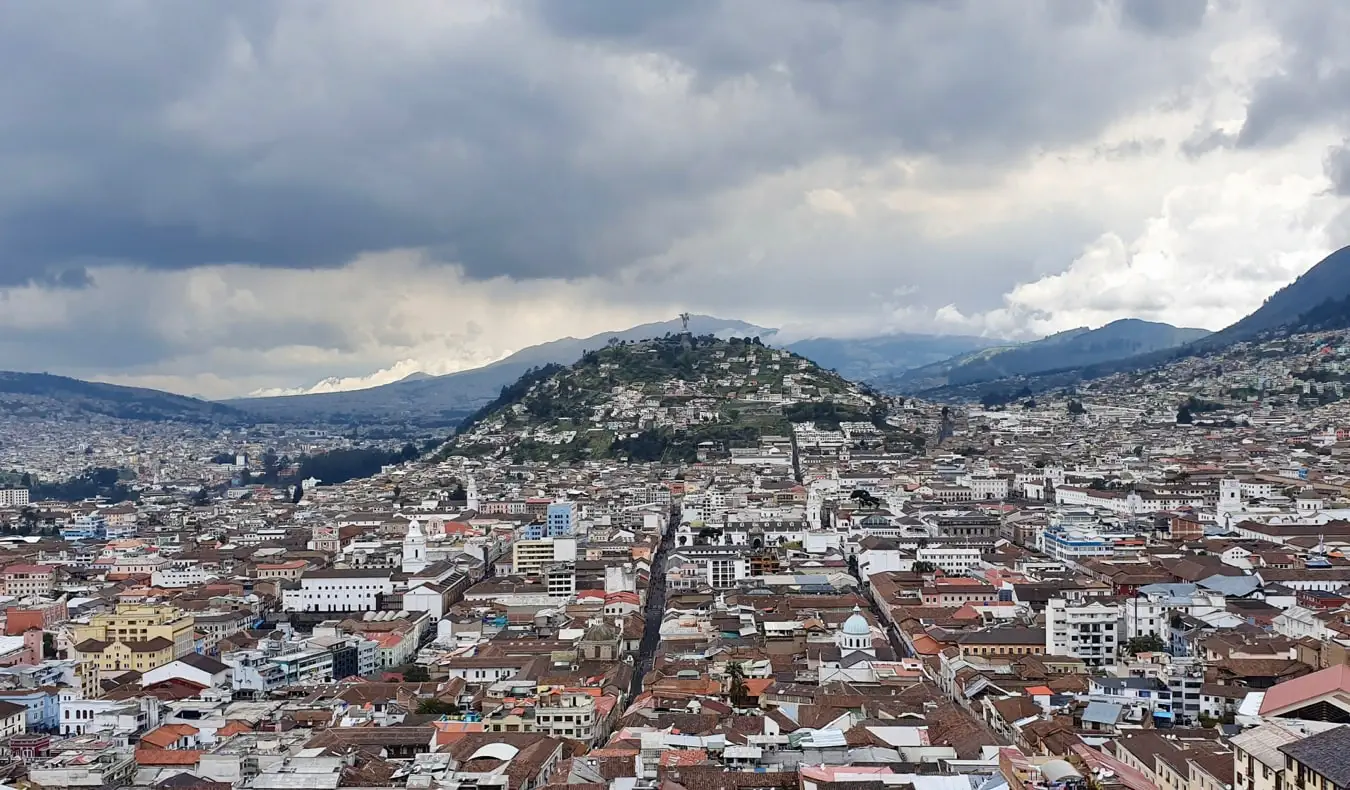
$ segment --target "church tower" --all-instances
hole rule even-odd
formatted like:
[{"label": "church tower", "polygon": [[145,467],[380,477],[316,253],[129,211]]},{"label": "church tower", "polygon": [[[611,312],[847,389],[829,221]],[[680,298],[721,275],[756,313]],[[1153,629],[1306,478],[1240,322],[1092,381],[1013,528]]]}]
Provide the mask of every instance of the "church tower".
[{"label": "church tower", "polygon": [[1219,499],[1217,509],[1219,523],[1226,527],[1231,527],[1237,516],[1243,509],[1241,494],[1241,483],[1236,478],[1226,477],[1219,483]]},{"label": "church tower", "polygon": [[480,508],[479,494],[475,477],[470,475],[468,480],[468,484],[466,490],[466,499],[467,497],[466,509],[477,512]]},{"label": "church tower", "polygon": [[403,542],[402,559],[402,572],[410,574],[415,574],[420,572],[428,566],[427,555],[427,542],[417,519],[409,521],[408,530]]}]

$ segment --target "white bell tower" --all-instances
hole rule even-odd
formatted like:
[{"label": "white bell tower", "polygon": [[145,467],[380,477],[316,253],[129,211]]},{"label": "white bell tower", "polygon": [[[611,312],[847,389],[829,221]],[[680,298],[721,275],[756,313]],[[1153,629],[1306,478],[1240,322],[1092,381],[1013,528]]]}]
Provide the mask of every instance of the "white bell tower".
[{"label": "white bell tower", "polygon": [[414,519],[409,522],[408,530],[403,542],[402,561],[402,572],[412,574],[419,573],[427,567],[427,543],[418,521]]},{"label": "white bell tower", "polygon": [[467,501],[466,506],[468,510],[478,511],[480,506],[479,495],[475,477],[471,475],[468,480],[468,484],[466,490],[466,495]]},{"label": "white bell tower", "polygon": [[1231,527],[1237,516],[1243,509],[1241,494],[1241,483],[1236,478],[1226,477],[1219,482],[1219,499],[1217,508],[1218,520],[1224,527]]}]

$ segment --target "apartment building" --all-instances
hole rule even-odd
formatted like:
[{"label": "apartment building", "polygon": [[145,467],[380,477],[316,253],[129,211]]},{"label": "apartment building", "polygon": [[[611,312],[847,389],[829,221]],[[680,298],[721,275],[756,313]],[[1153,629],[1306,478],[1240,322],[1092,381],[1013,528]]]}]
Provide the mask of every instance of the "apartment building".
[{"label": "apartment building", "polygon": [[1119,604],[1090,599],[1083,602],[1073,602],[1060,598],[1051,598],[1046,607],[1046,651],[1048,655],[1079,658],[1090,667],[1115,666],[1122,611]]}]

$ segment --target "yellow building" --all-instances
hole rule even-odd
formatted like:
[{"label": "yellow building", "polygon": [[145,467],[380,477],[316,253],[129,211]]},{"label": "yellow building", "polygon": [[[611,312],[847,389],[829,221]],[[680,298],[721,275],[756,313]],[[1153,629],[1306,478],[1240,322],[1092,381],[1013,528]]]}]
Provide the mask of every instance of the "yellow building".
[{"label": "yellow building", "polygon": [[78,659],[96,664],[101,673],[131,670],[145,672],[166,665],[175,659],[172,642],[162,637],[156,637],[151,639],[111,642],[92,639],[79,642],[74,647]]},{"label": "yellow building", "polygon": [[170,605],[134,604],[122,603],[117,605],[113,612],[94,616],[89,624],[74,624],[72,628],[73,641],[77,644],[90,640],[109,643],[122,642],[147,642],[157,639],[167,640],[172,647],[170,660],[181,657],[194,651],[194,621],[192,616],[182,610]]}]

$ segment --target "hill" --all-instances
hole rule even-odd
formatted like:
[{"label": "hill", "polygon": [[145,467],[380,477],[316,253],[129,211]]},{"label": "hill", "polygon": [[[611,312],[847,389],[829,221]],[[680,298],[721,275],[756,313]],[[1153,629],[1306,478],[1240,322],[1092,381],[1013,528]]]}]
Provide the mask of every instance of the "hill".
[{"label": "hill", "polygon": [[1328,329],[1348,328],[1350,317],[1337,309],[1337,303],[1350,300],[1350,247],[1345,247],[1326,257],[1293,282],[1274,293],[1257,310],[1230,326],[1214,334],[1204,348],[1215,348],[1253,339],[1265,334],[1292,334],[1317,328]]},{"label": "hill", "polygon": [[1185,345],[1208,335],[1206,330],[1178,328],[1167,324],[1124,318],[1096,329],[1080,328],[1069,330],[1029,343],[983,349],[940,362],[907,371],[891,379],[878,382],[879,386],[904,392],[926,391],[946,387],[962,387],[1014,377],[1031,376],[1057,370],[1095,365]]},{"label": "hill", "polygon": [[859,339],[815,338],[790,343],[783,347],[847,378],[851,380],[883,384],[893,380],[908,370],[944,361],[956,356],[997,345],[996,341],[972,336],[912,334],[900,333]]},{"label": "hill", "polygon": [[1282,337],[1306,332],[1350,329],[1350,246],[1329,255],[1296,280],[1270,296],[1260,308],[1226,328],[1183,345],[1084,365],[1064,364],[1052,369],[990,381],[950,384],[927,390],[926,394],[936,398],[977,398],[1039,392],[1073,386],[1079,382],[1117,374],[1157,368],[1187,357],[1207,356],[1244,342]]},{"label": "hill", "polygon": [[75,418],[96,415],[130,420],[240,423],[247,421],[248,416],[230,406],[154,390],[91,382],[57,375],[0,371],[0,412],[35,416]]},{"label": "hill", "polygon": [[616,458],[637,461],[691,462],[707,455],[729,454],[737,448],[757,448],[766,436],[790,437],[793,423],[811,421],[834,430],[842,423],[854,423],[888,443],[912,448],[915,441],[888,424],[889,399],[843,378],[798,355],[754,341],[683,334],[636,342],[617,342],[589,352],[572,366],[549,366],[529,372],[470,418],[445,453],[500,456],[518,461]]},{"label": "hill", "polygon": [[[605,346],[611,340],[634,341],[682,331],[680,320],[637,325],[626,330],[603,333],[584,338],[568,337],[526,348],[499,361],[480,368],[439,376],[414,375],[390,384],[354,391],[239,399],[225,402],[231,406],[272,422],[396,422],[425,428],[452,427],[491,400],[530,369],[546,365],[568,365],[578,360],[585,351]],[[690,317],[689,330],[698,334],[768,336],[774,331],[740,321],[699,315]]]}]

